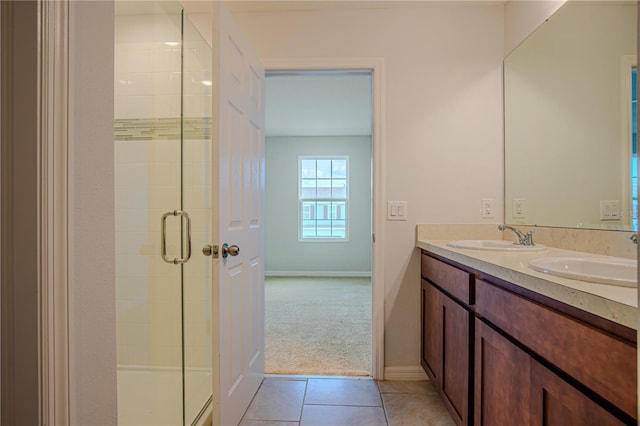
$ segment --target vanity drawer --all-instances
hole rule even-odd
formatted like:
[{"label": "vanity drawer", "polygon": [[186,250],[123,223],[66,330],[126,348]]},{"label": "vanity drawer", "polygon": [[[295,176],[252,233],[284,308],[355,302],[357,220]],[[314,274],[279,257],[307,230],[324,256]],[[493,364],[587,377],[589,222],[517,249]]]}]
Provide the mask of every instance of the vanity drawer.
[{"label": "vanity drawer", "polygon": [[475,281],[476,289],[476,311],[478,315],[504,331],[543,359],[547,361],[628,414],[635,418],[637,397],[636,380],[636,348],[631,344],[618,339],[582,322],[569,317],[479,279]]},{"label": "vanity drawer", "polygon": [[436,259],[423,253],[421,259],[421,273],[424,278],[435,284],[465,304],[470,305],[474,304],[473,275],[467,272]]}]

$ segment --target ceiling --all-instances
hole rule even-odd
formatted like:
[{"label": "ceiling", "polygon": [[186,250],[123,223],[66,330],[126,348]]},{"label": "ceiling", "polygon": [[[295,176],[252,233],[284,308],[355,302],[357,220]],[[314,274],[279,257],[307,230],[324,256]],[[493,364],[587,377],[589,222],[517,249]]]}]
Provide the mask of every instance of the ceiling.
[{"label": "ceiling", "polygon": [[310,73],[290,73],[268,74],[265,85],[265,136],[321,136],[372,135],[372,79],[369,73],[350,73],[344,72]]},{"label": "ceiling", "polygon": [[304,10],[341,9],[373,9],[407,7],[453,7],[486,6],[503,5],[507,0],[388,0],[309,0],[305,1],[295,0],[274,1],[270,0],[228,0],[225,4],[231,12],[237,13],[299,11]]}]

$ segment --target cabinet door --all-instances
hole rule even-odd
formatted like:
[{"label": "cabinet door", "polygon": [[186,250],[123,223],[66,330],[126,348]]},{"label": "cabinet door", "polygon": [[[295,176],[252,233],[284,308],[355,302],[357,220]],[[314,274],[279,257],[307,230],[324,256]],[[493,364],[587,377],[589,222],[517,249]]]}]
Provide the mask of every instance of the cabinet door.
[{"label": "cabinet door", "polygon": [[601,426],[618,425],[623,425],[623,423],[602,407],[545,367],[532,360],[531,397],[531,425],[562,426],[572,426],[595,425]]},{"label": "cabinet door", "polygon": [[530,372],[531,358],[523,351],[479,319],[475,319],[475,342],[476,346],[475,359],[475,426],[526,425],[530,423]]},{"label": "cabinet door", "polygon": [[441,294],[443,317],[443,349],[442,372],[442,392],[453,410],[452,414],[457,416],[456,423],[464,425],[468,423],[469,399],[469,374],[470,370],[469,359],[469,354],[471,346],[470,337],[470,330],[472,326],[471,313],[445,295]]},{"label": "cabinet door", "polygon": [[424,280],[422,280],[422,300],[421,304],[422,308],[422,364],[424,369],[438,387],[441,387],[442,357],[442,310],[440,298],[441,294],[437,289]]},{"label": "cabinet door", "polygon": [[482,280],[476,280],[476,307],[478,315],[490,322],[537,355],[617,406],[630,416],[637,417],[637,354],[636,345],[614,337],[567,315],[533,302]]}]

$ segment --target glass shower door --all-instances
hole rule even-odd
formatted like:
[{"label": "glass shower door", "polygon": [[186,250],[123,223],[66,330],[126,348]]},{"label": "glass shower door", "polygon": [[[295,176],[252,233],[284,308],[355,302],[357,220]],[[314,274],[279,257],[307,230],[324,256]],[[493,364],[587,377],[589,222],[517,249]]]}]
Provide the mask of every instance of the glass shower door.
[{"label": "glass shower door", "polygon": [[115,55],[115,156],[116,228],[117,344],[118,376],[118,424],[123,425],[189,425],[196,420],[211,396],[209,311],[210,259],[202,255],[199,248],[210,230],[210,213],[208,200],[210,132],[210,84],[206,78],[211,52],[207,45],[199,41],[197,31],[185,21],[181,7],[177,2],[141,2],[116,2]]},{"label": "glass shower door", "polygon": [[190,425],[200,415],[201,411],[210,401],[212,393],[211,360],[211,286],[212,258],[204,255],[201,250],[205,244],[210,244],[212,232],[211,203],[211,134],[210,121],[212,105],[211,93],[212,85],[211,77],[212,55],[211,48],[190,21],[185,16],[183,30],[183,119],[182,174],[183,208],[191,214],[193,254],[190,261],[183,265],[183,294],[184,388],[185,424]]}]

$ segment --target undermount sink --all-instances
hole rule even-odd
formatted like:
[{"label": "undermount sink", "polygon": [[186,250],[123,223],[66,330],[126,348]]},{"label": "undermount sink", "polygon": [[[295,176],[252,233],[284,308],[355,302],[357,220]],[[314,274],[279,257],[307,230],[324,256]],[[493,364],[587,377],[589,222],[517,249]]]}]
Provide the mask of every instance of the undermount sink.
[{"label": "undermount sink", "polygon": [[536,259],[529,262],[529,268],[541,272],[557,276],[584,281],[628,287],[637,287],[637,263],[635,260],[619,258],[592,258],[570,257],[557,257],[555,258],[546,258]]},{"label": "undermount sink", "polygon": [[538,251],[542,251],[547,248],[543,245],[520,245],[511,241],[499,240],[459,240],[447,242],[447,245],[456,248],[483,250],[494,251],[513,251],[517,252]]}]

